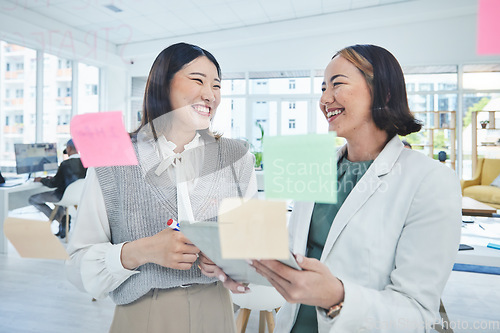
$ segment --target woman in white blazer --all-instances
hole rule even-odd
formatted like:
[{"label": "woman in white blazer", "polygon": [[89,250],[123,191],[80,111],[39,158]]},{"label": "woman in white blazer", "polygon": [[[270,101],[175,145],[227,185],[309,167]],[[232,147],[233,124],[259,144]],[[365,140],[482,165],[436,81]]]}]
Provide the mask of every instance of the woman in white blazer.
[{"label": "woman in white blazer", "polygon": [[399,64],[392,54],[383,48],[371,45],[354,45],[339,51],[325,69],[320,107],[329,125],[329,130],[346,139],[347,144],[338,151],[338,183],[339,205],[329,205],[306,202],[296,202],[289,224],[291,242],[296,258],[303,270],[299,271],[272,260],[252,261],[253,267],[270,281],[288,302],[278,313],[276,332],[427,332],[437,319],[441,294],[451,271],[458,248],[461,226],[461,194],[458,177],[452,170],[416,151],[405,149],[398,136],[420,131],[421,126],[409,111],[403,74]]}]

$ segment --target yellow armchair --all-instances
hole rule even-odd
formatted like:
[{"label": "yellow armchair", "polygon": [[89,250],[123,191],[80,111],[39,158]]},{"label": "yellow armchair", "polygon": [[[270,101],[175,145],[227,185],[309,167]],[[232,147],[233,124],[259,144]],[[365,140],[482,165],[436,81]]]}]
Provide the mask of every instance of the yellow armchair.
[{"label": "yellow armchair", "polygon": [[470,180],[462,180],[461,183],[463,196],[469,197],[484,203],[495,208],[500,209],[500,188],[490,185],[493,181],[500,173],[500,159],[491,159],[479,158],[474,177]]}]

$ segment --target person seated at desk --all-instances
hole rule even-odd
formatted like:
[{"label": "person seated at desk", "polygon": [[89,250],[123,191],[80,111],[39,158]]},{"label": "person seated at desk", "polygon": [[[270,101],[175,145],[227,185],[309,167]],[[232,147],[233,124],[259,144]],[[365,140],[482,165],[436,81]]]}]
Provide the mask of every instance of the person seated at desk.
[{"label": "person seated at desk", "polygon": [[[42,178],[37,176],[34,180],[36,182],[40,182],[45,186],[57,189],[33,195],[29,199],[29,203],[35,207],[49,218],[53,210],[45,203],[50,202],[54,203],[60,201],[67,186],[78,179],[85,178],[87,169],[83,167],[80,157],[75,147],[72,138],[66,143],[66,149],[62,152],[70,157],[61,163],[55,176]],[[59,207],[55,216],[55,219],[60,223],[59,227],[59,231],[56,235],[63,239],[66,235],[66,231],[65,227],[66,219],[64,207]]]}]

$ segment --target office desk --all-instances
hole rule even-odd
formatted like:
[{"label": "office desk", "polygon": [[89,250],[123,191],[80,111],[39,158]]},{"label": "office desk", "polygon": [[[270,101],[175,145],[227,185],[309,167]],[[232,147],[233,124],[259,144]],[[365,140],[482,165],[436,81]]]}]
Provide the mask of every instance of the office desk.
[{"label": "office desk", "polygon": [[496,213],[496,208],[487,205],[471,198],[467,197],[462,197],[462,215],[475,216],[487,216],[491,218],[492,214]]},{"label": "office desk", "polygon": [[461,243],[469,245],[474,247],[474,250],[459,251],[455,263],[461,264],[496,267],[500,267],[500,250],[490,248],[486,247],[488,243],[500,244],[500,218],[473,217],[474,223],[467,223],[462,229]]},{"label": "office desk", "polygon": [[10,187],[0,187],[0,254],[7,253],[7,241],[4,235],[3,226],[5,218],[7,218],[9,210],[11,210],[27,206],[29,205],[28,199],[31,195],[42,192],[50,191],[50,189],[37,182],[29,181],[26,183],[21,185]]}]

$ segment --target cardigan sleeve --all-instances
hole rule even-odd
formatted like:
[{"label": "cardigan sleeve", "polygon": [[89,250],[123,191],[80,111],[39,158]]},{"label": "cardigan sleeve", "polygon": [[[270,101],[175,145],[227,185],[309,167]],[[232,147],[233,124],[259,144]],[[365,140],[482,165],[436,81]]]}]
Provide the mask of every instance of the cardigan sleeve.
[{"label": "cardigan sleeve", "polygon": [[95,170],[91,167],[87,173],[83,194],[78,209],[77,215],[68,249],[70,258],[66,263],[66,274],[69,280],[80,289],[87,292],[97,299],[104,298],[131,276],[140,272],[125,269],[120,261],[121,250],[124,243],[116,244],[111,243],[110,229],[102,193]]}]

